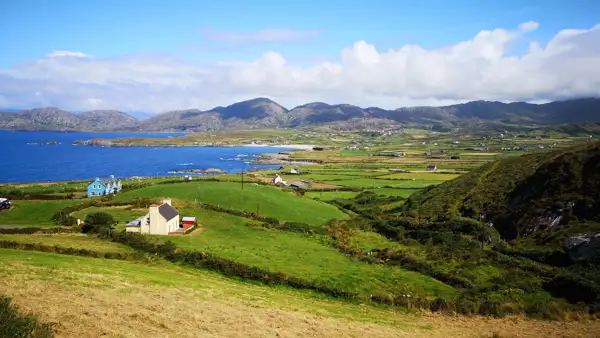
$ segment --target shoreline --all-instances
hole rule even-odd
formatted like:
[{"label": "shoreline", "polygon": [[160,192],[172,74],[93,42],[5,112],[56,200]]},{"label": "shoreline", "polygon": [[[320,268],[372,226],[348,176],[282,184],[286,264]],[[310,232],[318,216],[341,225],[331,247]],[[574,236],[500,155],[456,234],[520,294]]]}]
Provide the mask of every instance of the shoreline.
[{"label": "shoreline", "polygon": [[82,146],[105,147],[163,147],[167,148],[178,147],[214,147],[233,148],[237,147],[242,148],[280,148],[296,150],[311,151],[313,150],[314,145],[304,144],[254,144],[256,143],[248,144],[228,144],[224,145],[212,144],[162,144],[158,145],[146,144],[131,144],[115,143],[110,140],[112,139],[94,139],[90,140],[79,140],[71,142],[71,146]]}]

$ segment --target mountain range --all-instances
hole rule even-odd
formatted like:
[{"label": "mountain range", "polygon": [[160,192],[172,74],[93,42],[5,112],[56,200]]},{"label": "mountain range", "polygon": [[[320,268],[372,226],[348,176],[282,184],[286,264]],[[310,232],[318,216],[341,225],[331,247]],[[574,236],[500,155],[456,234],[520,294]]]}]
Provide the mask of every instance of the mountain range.
[{"label": "mountain range", "polygon": [[372,122],[377,125],[417,125],[440,129],[461,127],[488,129],[492,128],[515,129],[525,126],[548,126],[578,123],[585,125],[600,121],[600,98],[586,98],[538,104],[520,102],[508,103],[485,101],[474,101],[466,103],[439,107],[428,106],[408,107],[389,110],[376,107],[363,108],[347,104],[332,105],[320,102],[307,103],[289,110],[281,105],[267,98],[258,98],[236,103],[225,107],[219,106],[206,111],[195,109],[169,111],[143,119],[136,118],[126,113],[114,110],[97,110],[79,113],[73,113],[53,107],[39,108],[14,112],[10,111],[0,112],[0,129],[23,130],[98,131],[184,131],[189,132],[231,129],[274,128],[322,125],[349,128],[353,126],[363,126]]}]

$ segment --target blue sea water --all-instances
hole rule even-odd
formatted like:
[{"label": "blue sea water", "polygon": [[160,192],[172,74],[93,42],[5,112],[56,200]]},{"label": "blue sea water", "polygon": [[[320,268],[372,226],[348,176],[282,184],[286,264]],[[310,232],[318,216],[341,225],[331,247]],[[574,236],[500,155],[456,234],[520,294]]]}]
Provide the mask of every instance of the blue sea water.
[{"label": "blue sea water", "polygon": [[[185,175],[170,173],[171,171],[185,169],[195,169],[218,168],[231,172],[251,169],[279,167],[273,166],[255,165],[248,163],[255,154],[284,151],[290,149],[262,147],[101,147],[78,145],[72,145],[73,141],[97,138],[140,137],[170,137],[184,135],[176,133],[106,133],[0,131],[0,183],[19,182],[35,182],[90,179],[112,175],[123,178],[134,176],[150,176]],[[59,145],[41,145],[35,143],[45,141],[59,141]],[[249,156],[238,156],[246,153]]]}]

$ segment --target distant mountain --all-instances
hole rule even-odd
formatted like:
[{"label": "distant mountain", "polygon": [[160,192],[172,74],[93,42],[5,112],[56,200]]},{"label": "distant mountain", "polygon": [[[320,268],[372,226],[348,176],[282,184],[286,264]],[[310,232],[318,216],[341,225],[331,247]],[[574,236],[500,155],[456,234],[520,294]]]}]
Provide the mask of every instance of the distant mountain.
[{"label": "distant mountain", "polygon": [[544,127],[571,124],[587,124],[585,128],[561,127],[562,131],[584,133],[587,128],[598,129],[589,124],[600,121],[600,98],[588,98],[554,102],[543,104],[534,104],[519,102],[509,103],[482,101],[474,101],[462,104],[438,107],[423,106],[419,107],[407,107],[390,110],[374,107],[364,108],[347,104],[332,105],[320,102],[308,103],[289,110],[268,98],[257,98],[251,100],[239,102],[225,107],[219,106],[206,111],[195,109],[169,111],[142,120],[118,111],[96,111],[74,114],[55,108],[40,108],[12,113],[0,113],[0,129],[53,130],[91,130],[168,131],[208,131],[212,130],[291,127],[331,124],[339,128],[360,128],[367,125],[385,125],[386,121],[390,123],[406,125],[423,126],[439,130],[449,130],[453,128],[462,128],[475,131],[480,130],[501,129],[514,130],[529,126]]},{"label": "distant mountain", "polygon": [[289,112],[293,126],[316,124],[337,121],[345,121],[353,118],[370,117],[369,112],[359,107],[347,104],[330,105],[325,103],[315,102],[296,107]]},{"label": "distant mountain", "polygon": [[54,107],[47,107],[21,111],[14,113],[0,113],[0,129],[25,130],[49,130],[72,131],[107,131],[124,130],[135,127],[138,123],[138,120],[124,113],[110,110],[104,110],[90,111],[78,114],[71,113]]}]

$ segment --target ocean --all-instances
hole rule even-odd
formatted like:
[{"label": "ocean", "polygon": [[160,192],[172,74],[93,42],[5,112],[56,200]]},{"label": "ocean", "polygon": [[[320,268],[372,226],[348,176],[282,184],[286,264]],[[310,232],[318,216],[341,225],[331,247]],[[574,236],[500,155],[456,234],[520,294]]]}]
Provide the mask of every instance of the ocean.
[{"label": "ocean", "polygon": [[[0,183],[23,182],[38,182],[92,179],[96,177],[107,177],[111,175],[121,178],[136,176],[151,176],[186,175],[181,173],[172,173],[176,170],[218,168],[232,173],[244,170],[263,168],[275,168],[279,165],[254,165],[250,163],[254,155],[262,153],[273,153],[289,150],[285,148],[257,147],[99,147],[80,145],[72,145],[73,141],[97,138],[140,137],[170,137],[184,135],[179,133],[113,133],[4,131],[0,130]],[[58,141],[60,144],[37,144],[45,141]]]}]

